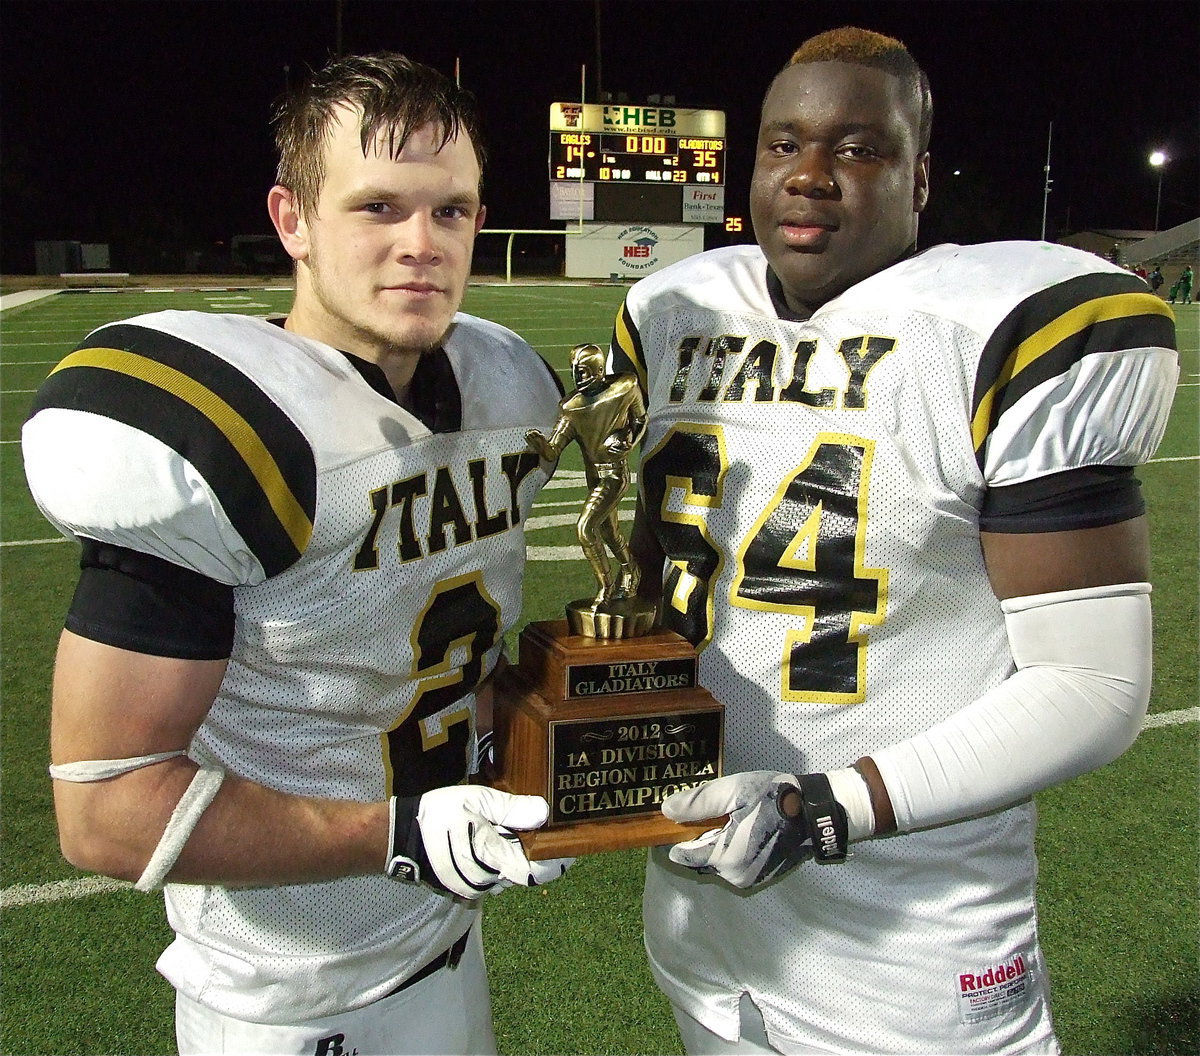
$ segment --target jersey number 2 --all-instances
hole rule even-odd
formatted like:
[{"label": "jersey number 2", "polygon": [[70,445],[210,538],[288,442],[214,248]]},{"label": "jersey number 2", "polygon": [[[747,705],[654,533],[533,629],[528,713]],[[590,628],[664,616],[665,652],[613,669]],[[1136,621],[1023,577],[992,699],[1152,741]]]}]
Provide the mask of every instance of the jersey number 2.
[{"label": "jersey number 2", "polygon": [[388,788],[391,795],[410,796],[460,782],[466,774],[472,715],[463,698],[481,682],[483,658],[499,638],[501,620],[499,606],[488,594],[478,571],[438,583],[412,632],[413,659],[412,677],[421,683],[411,707],[384,737],[384,760]]},{"label": "jersey number 2", "polygon": [[[782,481],[738,549],[728,600],[735,607],[797,616],[797,625],[786,630],[780,643],[781,696],[783,700],[851,704],[865,699],[866,639],[863,626],[882,622],[886,606],[888,571],[864,566],[868,485],[874,448],[873,441],[844,434],[822,433],[815,438],[802,463]],[[663,590],[663,624],[703,649],[713,635],[713,591],[727,558],[709,535],[706,514],[724,505],[729,462],[720,425],[676,424],[641,464],[641,482],[646,509],[656,512],[656,533],[669,562]]]}]

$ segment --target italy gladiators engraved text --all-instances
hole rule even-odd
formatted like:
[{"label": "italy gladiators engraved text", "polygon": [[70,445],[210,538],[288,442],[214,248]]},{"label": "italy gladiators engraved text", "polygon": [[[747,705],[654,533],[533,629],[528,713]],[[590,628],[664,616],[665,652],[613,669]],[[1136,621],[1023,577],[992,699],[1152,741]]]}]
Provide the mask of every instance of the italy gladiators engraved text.
[{"label": "italy gladiators engraved text", "polygon": [[567,699],[577,699],[591,696],[648,692],[690,688],[696,684],[696,664],[694,658],[682,658],[598,664],[572,665],[568,668]]}]

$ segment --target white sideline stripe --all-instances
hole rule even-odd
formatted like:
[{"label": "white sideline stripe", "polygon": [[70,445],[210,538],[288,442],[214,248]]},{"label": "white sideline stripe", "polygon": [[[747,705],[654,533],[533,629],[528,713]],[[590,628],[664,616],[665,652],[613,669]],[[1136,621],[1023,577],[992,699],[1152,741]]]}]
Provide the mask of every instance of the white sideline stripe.
[{"label": "white sideline stripe", "polygon": [[[0,909],[5,909],[66,900],[133,889],[133,885],[128,882],[99,876],[87,876],[77,879],[57,881],[38,885],[26,884],[14,885],[0,891]],[[1143,729],[1159,728],[1200,721],[1200,707],[1150,715],[1143,721]],[[542,548],[547,549],[572,549],[568,548]]]},{"label": "white sideline stripe", "polygon": [[62,291],[58,289],[35,290],[21,291],[8,294],[0,295],[0,311],[23,304],[33,302],[54,296]]}]

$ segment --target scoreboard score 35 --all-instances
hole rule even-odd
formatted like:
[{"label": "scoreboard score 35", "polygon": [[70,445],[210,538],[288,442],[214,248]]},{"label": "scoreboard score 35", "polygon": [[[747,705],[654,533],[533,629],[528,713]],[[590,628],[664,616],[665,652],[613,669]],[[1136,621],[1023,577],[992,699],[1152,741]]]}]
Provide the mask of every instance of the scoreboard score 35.
[{"label": "scoreboard score 35", "polygon": [[549,175],[551,184],[551,218],[684,223],[720,222],[723,218],[725,170],[725,112],[656,106],[611,104],[554,103],[550,111]]}]

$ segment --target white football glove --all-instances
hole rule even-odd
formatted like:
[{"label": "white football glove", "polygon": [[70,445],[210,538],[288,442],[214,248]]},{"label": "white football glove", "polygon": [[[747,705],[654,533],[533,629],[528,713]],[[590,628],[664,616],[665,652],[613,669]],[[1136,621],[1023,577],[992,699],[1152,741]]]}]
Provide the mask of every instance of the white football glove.
[{"label": "white football glove", "polygon": [[697,839],[671,846],[669,859],[705,874],[716,874],[730,884],[743,890],[764,884],[813,856],[820,862],[839,862],[845,860],[848,837],[846,810],[835,800],[826,774],[795,775],[756,770],[730,775],[672,794],[662,802],[662,813],[675,822],[699,821],[728,814],[729,818],[724,827],[706,832]]},{"label": "white football glove", "polygon": [[391,878],[423,882],[438,892],[473,899],[514,885],[535,886],[560,877],[575,859],[528,860],[514,830],[536,829],[546,822],[549,807],[543,797],[526,795],[517,796],[483,785],[457,785],[432,790],[420,796],[391,799],[392,832],[385,871]]}]

